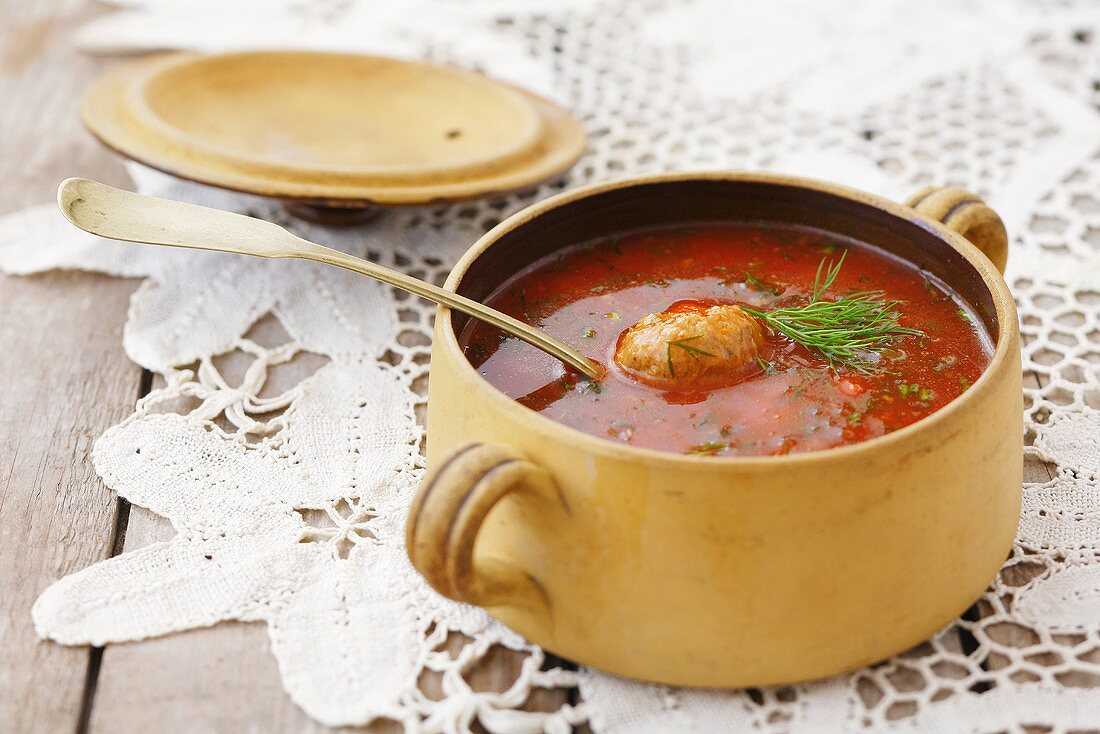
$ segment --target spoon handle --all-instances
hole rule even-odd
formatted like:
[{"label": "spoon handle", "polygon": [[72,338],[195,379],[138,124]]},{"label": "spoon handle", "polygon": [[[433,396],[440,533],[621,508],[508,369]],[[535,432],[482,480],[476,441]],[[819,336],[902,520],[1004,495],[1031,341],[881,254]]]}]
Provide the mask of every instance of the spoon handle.
[{"label": "spoon handle", "polygon": [[271,258],[297,258],[332,265],[370,277],[491,324],[568,364],[593,379],[599,379],[602,370],[596,363],[544,332],[483,304],[408,275],[298,237],[276,224],[239,214],[144,195],[119,189],[86,179],[70,178],[61,183],[58,192],[58,204],[68,220],[81,229],[106,238],[139,243],[217,251]]}]

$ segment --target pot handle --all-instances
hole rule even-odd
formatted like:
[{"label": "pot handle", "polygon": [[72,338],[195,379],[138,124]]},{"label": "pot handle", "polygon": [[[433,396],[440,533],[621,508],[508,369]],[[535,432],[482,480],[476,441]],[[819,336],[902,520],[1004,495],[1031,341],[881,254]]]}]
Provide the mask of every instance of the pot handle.
[{"label": "pot handle", "polygon": [[523,458],[513,450],[500,444],[471,443],[450,453],[427,472],[410,509],[406,535],[408,552],[411,562],[437,592],[455,600],[484,607],[506,605],[524,608],[542,618],[544,624],[549,618],[549,600],[537,580],[505,559],[490,556],[475,558],[475,544],[482,525],[491,510],[507,495],[517,493],[533,495],[569,512],[564,500],[549,471]]},{"label": "pot handle", "polygon": [[973,244],[1003,273],[1006,265],[1008,252],[1008,236],[1004,225],[997,213],[978,196],[960,188],[940,186],[929,186],[909,197],[905,204],[925,216],[938,221],[967,239]]}]

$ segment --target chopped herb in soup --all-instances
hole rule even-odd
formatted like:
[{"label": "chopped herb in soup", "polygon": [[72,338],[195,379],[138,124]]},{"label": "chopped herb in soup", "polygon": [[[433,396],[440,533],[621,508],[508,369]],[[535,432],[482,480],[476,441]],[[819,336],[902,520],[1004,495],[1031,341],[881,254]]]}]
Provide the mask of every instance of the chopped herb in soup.
[{"label": "chopped herb in soup", "polygon": [[990,347],[971,309],[935,278],[866,244],[811,229],[740,224],[703,224],[696,226],[647,230],[567,248],[540,260],[506,281],[486,303],[545,330],[608,367],[603,380],[591,381],[530,346],[480,322],[470,321],[462,336],[465,353],[481,374],[506,395],[554,420],[598,436],[636,446],[699,455],[774,455],[817,450],[863,441],[909,425],[942,407],[976,381],[989,361]]}]

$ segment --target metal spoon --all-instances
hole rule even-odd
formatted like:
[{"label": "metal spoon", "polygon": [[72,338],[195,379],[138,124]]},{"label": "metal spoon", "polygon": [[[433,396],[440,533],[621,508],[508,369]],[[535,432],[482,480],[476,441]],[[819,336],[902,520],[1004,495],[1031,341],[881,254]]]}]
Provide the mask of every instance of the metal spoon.
[{"label": "metal spoon", "polygon": [[270,258],[296,258],[337,266],[375,279],[451,308],[493,325],[570,365],[592,379],[599,379],[604,370],[600,365],[542,331],[490,307],[434,285],[356,257],[300,238],[273,223],[238,214],[139,194],[82,178],[68,178],[58,188],[58,203],[66,218],[79,228],[102,237],[139,243],[218,251]]}]

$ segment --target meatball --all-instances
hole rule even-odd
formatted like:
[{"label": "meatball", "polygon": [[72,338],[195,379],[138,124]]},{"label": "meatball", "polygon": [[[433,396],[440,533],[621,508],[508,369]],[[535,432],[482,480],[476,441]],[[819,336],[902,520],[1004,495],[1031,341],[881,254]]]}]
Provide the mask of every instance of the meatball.
[{"label": "meatball", "polygon": [[614,360],[627,374],[644,383],[667,389],[709,389],[734,382],[742,375],[746,366],[754,361],[764,344],[763,329],[756,319],[736,305],[684,306],[677,304],[667,311],[645,316],[620,337]]}]

